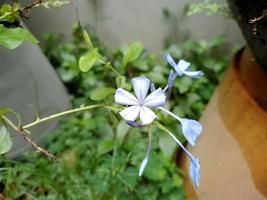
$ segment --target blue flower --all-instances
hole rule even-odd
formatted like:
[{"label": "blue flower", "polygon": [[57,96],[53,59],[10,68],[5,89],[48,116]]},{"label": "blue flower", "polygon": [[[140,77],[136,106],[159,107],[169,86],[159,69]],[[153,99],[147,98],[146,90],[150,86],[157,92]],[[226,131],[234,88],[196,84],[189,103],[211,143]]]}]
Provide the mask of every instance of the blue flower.
[{"label": "blue flower", "polygon": [[[189,169],[189,174],[194,186],[197,187],[199,187],[200,171],[200,166],[197,158],[188,151],[183,145],[175,136],[175,135],[168,130],[164,128],[163,128],[173,139],[181,148],[186,154],[190,159],[191,161]],[[161,125],[160,128],[162,127]]]},{"label": "blue flower", "polygon": [[187,140],[191,146],[195,146],[196,141],[201,134],[202,130],[202,126],[198,121],[190,119],[184,118],[182,118],[169,111],[162,107],[159,108],[159,109],[171,116],[173,117],[181,123],[182,128],[182,132],[184,136]]},{"label": "blue flower", "polygon": [[198,159],[196,158],[192,155],[190,156],[191,160],[189,171],[189,174],[193,183],[195,187],[199,187],[200,171],[200,167]]},{"label": "blue flower", "polygon": [[165,58],[168,63],[175,69],[177,76],[180,76],[185,75],[192,78],[198,78],[204,75],[205,74],[201,71],[188,71],[187,69],[189,68],[190,64],[190,63],[182,59],[177,63],[174,61],[172,57],[168,54],[164,56],[166,57]]},{"label": "blue flower", "polygon": [[157,108],[163,106],[165,103],[166,97],[162,89],[160,88],[157,89],[147,96],[147,93],[149,89],[150,85],[150,80],[144,77],[137,77],[132,79],[132,82],[136,97],[127,91],[121,88],[117,88],[115,95],[115,102],[118,104],[129,106],[120,112],[120,115],[127,121],[129,121],[134,122],[139,116],[141,123],[141,125],[147,125],[151,123],[156,117],[155,113],[150,109],[153,108]]},{"label": "blue flower", "polygon": [[180,118],[180,121],[182,126],[182,130],[183,134],[191,146],[195,146],[196,141],[200,135],[202,131],[202,126],[198,121],[190,119],[184,118]]}]

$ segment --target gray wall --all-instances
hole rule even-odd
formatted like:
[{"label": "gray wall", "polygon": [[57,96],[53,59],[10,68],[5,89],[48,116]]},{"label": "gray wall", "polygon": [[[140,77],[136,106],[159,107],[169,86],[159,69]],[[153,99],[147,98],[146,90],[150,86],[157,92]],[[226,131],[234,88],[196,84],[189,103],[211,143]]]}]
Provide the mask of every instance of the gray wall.
[{"label": "gray wall", "polygon": [[[69,106],[68,98],[65,89],[48,61],[38,46],[28,43],[24,43],[15,50],[7,50],[6,48],[0,47],[0,56],[1,60],[0,67],[0,107],[9,107],[21,115],[23,125],[24,124],[32,122],[36,119],[35,110],[30,106],[34,106],[39,112],[40,117],[44,117],[67,109]],[[43,125],[31,129],[32,133],[31,137],[37,142],[41,141],[43,136],[54,128],[57,123],[57,119],[48,123],[44,123]],[[29,147],[17,133],[13,132],[14,142],[12,149],[8,154],[9,157],[14,157],[18,155],[23,151]],[[17,123],[15,118],[10,118],[16,123]]]},{"label": "gray wall", "polygon": [[[139,40],[143,42],[150,51],[156,52],[162,49],[163,45],[163,40],[169,33],[172,27],[163,20],[162,9],[167,8],[174,12],[178,15],[182,15],[185,4],[192,2],[201,2],[201,0],[196,1],[176,0],[89,0],[77,0],[80,18],[83,25],[89,24],[96,28],[97,35],[107,46],[112,49],[117,47],[123,43]],[[193,39],[203,39],[207,40],[219,34],[226,34],[229,40],[231,45],[243,45],[244,41],[235,21],[226,18],[220,14],[209,16],[202,14],[196,14],[177,21],[177,26],[182,30],[190,30]],[[40,39],[44,33],[50,32],[55,33],[62,33],[66,39],[70,39],[72,25],[76,20],[74,6],[68,5],[62,8],[46,10],[36,9],[33,13],[32,17],[27,23],[29,27],[38,38]]]}]

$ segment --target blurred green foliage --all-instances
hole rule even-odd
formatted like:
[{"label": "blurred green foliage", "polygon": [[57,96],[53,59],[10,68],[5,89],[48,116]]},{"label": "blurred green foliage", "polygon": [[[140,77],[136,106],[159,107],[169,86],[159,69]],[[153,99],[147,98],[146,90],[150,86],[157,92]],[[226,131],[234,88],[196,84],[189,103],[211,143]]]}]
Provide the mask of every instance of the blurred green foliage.
[{"label": "blurred green foliage", "polygon": [[221,12],[228,15],[229,11],[228,7],[226,3],[217,3],[216,0],[203,0],[203,2],[197,3],[193,3],[189,5],[188,13],[186,14],[191,15],[199,13],[204,13],[210,16],[210,15],[215,14],[219,12]]},{"label": "blurred green foliage", "polygon": [[[123,200],[140,199],[144,200],[163,199],[173,200],[184,199],[183,184],[182,178],[184,174],[176,165],[176,146],[172,139],[161,131],[153,127],[152,134],[152,151],[149,162],[143,177],[138,177],[138,170],[145,153],[147,142],[147,133],[146,128],[141,129],[131,128],[117,115],[110,111],[102,109],[98,109],[83,113],[70,117],[61,123],[58,129],[47,138],[48,150],[60,157],[61,162],[50,161],[36,153],[30,153],[21,161],[12,161],[1,158],[0,191],[7,199],[38,199],[55,200],[75,199]],[[50,61],[55,68],[59,76],[66,86],[70,95],[73,106],[78,106],[92,103],[96,101],[114,102],[113,95],[106,95],[106,92],[112,94],[111,88],[121,87],[131,89],[130,79],[136,76],[143,75],[148,77],[158,87],[165,87],[170,68],[163,59],[163,54],[170,53],[177,61],[182,58],[192,63],[192,69],[202,70],[206,75],[198,80],[192,80],[186,77],[179,78],[175,81],[173,94],[167,106],[176,114],[182,117],[188,117],[198,119],[211,96],[226,66],[229,55],[223,53],[220,48],[225,41],[224,37],[216,37],[209,42],[188,40],[181,44],[168,45],[162,54],[154,55],[145,51],[138,57],[130,62],[126,62],[123,56],[127,54],[127,45],[123,45],[114,51],[107,50],[96,37],[91,36],[92,43],[96,46],[103,59],[111,61],[111,65],[118,69],[123,66],[120,77],[111,71],[106,64],[96,61],[92,69],[85,73],[81,72],[79,68],[79,60],[81,56],[86,54],[88,45],[83,39],[83,33],[80,29],[75,28],[72,42],[63,42],[61,36],[51,35],[46,36],[47,44],[44,51]],[[169,118],[159,112],[158,118],[184,142],[179,125],[176,121]],[[133,42],[132,47],[139,55],[142,50],[142,45]]]}]

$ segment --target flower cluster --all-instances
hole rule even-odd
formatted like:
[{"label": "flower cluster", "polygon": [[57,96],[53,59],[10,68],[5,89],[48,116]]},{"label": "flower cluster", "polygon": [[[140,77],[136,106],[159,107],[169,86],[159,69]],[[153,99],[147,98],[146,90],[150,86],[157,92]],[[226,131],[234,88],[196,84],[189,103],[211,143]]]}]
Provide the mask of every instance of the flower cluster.
[{"label": "flower cluster", "polygon": [[[170,70],[167,86],[162,90],[161,88],[155,89],[154,84],[150,82],[150,80],[145,77],[137,77],[132,79],[132,83],[135,94],[135,96],[125,90],[121,88],[117,88],[115,95],[115,102],[118,104],[128,106],[119,113],[126,121],[130,126],[135,127],[142,127],[147,125],[151,123],[155,120],[157,116],[151,109],[158,109],[176,119],[181,125],[182,131],[184,136],[188,142],[191,146],[195,146],[196,141],[200,135],[202,131],[202,126],[198,121],[190,119],[180,117],[176,115],[168,110],[164,108],[167,98],[166,99],[167,93],[171,91],[174,82],[176,78],[184,75],[193,78],[198,78],[203,75],[203,71],[188,71],[190,63],[180,59],[179,63],[176,63],[169,54],[165,56],[166,61],[172,66],[173,70]],[[175,136],[174,134],[170,132],[166,129],[166,131],[174,140],[184,151],[189,157],[191,161],[189,172],[190,176],[195,187],[199,187],[200,170],[200,166],[197,158],[188,151],[183,145]],[[141,176],[148,162],[150,153],[151,145],[151,135],[149,135],[149,140],[145,157],[141,164],[139,172],[139,176]],[[147,94],[150,89],[151,92],[148,96]]]}]

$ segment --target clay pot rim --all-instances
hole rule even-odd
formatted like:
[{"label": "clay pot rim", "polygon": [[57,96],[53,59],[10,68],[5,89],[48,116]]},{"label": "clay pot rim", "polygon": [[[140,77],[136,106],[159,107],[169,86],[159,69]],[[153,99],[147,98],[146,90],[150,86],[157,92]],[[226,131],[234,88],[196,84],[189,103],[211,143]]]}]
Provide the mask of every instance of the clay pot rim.
[{"label": "clay pot rim", "polygon": [[[244,85],[243,81],[240,75],[241,62],[242,56],[246,48],[250,48],[247,45],[243,47],[234,54],[229,64],[230,65],[228,70],[232,70],[233,73],[232,73],[240,89],[240,90],[244,96],[258,111],[258,112],[262,112],[266,118],[267,121],[267,111],[262,108],[256,101],[253,97],[248,91]],[[223,79],[222,80],[223,82]]]}]

